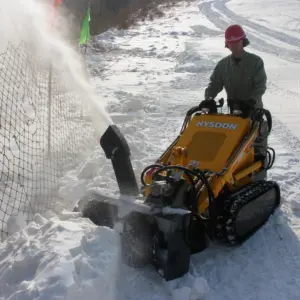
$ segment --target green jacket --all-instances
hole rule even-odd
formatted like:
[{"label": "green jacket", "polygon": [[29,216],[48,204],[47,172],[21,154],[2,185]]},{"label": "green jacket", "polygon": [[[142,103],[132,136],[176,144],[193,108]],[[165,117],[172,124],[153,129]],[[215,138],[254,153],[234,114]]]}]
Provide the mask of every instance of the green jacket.
[{"label": "green jacket", "polygon": [[210,78],[210,82],[205,91],[205,99],[212,98],[214,99],[223,88],[225,88],[227,95],[227,99],[240,100],[246,101],[252,99],[256,101],[255,107],[263,107],[262,96],[266,90],[266,84],[267,78],[263,60],[255,54],[244,51],[240,61],[237,64],[232,55],[229,55],[220,60],[217,64]]}]

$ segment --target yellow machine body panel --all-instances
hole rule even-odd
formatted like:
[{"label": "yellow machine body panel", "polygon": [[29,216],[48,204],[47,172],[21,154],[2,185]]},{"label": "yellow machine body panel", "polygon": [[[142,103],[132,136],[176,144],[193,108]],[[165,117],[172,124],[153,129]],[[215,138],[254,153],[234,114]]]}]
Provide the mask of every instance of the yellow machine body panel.
[{"label": "yellow machine body panel", "polygon": [[[250,133],[251,127],[250,120],[239,117],[230,115],[221,115],[195,114],[175,143],[167,150],[157,162],[164,165],[182,166],[191,169],[198,168],[204,171],[209,171],[211,174],[208,179],[214,195],[216,198],[225,185],[230,189],[235,189],[251,181],[249,175],[259,170],[262,166],[262,162],[254,163],[254,150],[253,145],[254,141],[257,136],[257,130]],[[198,202],[198,207],[199,213],[205,212],[209,204],[207,190],[203,186]],[[145,177],[145,183],[151,183],[152,175],[150,171]],[[150,193],[150,188],[146,188],[146,195]],[[189,182],[188,177],[184,174],[181,175]]]},{"label": "yellow machine body panel", "polygon": [[176,160],[176,155],[175,151],[179,148],[183,149],[186,163],[185,165],[192,165],[201,169],[219,173],[223,170],[231,156],[240,144],[244,136],[249,132],[250,126],[250,120],[228,115],[212,115],[200,114],[194,116],[172,150],[173,152],[163,158],[163,163],[170,164],[182,164],[182,161]]}]

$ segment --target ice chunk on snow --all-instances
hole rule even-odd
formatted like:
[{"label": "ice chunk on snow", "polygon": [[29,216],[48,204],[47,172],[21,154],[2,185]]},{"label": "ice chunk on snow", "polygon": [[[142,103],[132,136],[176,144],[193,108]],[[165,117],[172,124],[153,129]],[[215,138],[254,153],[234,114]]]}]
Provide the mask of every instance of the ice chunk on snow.
[{"label": "ice chunk on snow", "polygon": [[7,225],[7,231],[9,235],[13,234],[18,231],[20,231],[27,226],[26,221],[24,216],[20,214],[13,214],[8,218],[7,222],[6,227]]},{"label": "ice chunk on snow", "polygon": [[183,287],[175,289],[172,292],[172,300],[178,300],[189,299],[190,297],[191,292],[191,288],[187,287]]},{"label": "ice chunk on snow", "polygon": [[[172,291],[172,300],[203,300],[207,299],[209,291],[209,287],[207,282],[205,278],[201,277],[195,277],[191,276],[188,280],[187,282],[181,282],[177,280],[173,281],[170,285],[170,287]],[[187,277],[184,279],[187,280]]]},{"label": "ice chunk on snow", "polygon": [[205,300],[209,292],[209,286],[206,280],[202,277],[198,277],[194,279],[193,286],[191,291],[190,300]]}]

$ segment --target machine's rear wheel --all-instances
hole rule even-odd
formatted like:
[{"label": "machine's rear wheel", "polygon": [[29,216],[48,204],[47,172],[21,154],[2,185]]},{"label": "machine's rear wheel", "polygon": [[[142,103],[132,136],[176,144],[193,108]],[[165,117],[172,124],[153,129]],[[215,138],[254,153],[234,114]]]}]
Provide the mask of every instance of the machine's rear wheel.
[{"label": "machine's rear wheel", "polygon": [[224,213],[223,226],[222,224],[223,239],[231,244],[240,244],[246,240],[262,227],[280,204],[280,190],[278,184],[272,181],[258,181],[248,186],[243,188],[229,197],[225,204],[226,209]]},{"label": "machine's rear wheel", "polygon": [[122,251],[122,257],[124,262],[128,265],[135,268],[137,267],[141,267],[152,262],[152,255],[153,239],[155,232],[155,228],[153,224],[148,220],[149,216],[143,214],[138,212],[131,212],[125,219],[123,223],[123,231],[121,235]]}]

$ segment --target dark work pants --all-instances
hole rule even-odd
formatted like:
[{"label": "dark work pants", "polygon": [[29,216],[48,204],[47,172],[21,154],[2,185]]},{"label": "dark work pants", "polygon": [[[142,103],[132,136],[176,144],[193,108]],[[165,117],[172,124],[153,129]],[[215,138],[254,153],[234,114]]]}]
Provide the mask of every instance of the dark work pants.
[{"label": "dark work pants", "polygon": [[[267,132],[268,128],[268,125],[266,121],[264,121],[261,126],[261,132],[262,136],[258,136],[254,143],[255,154],[257,155],[261,155],[265,157],[266,157],[268,145],[268,137],[266,137]],[[265,170],[258,174],[254,177],[254,181],[267,179],[267,171]],[[230,113],[231,115],[232,113],[232,107],[229,107]],[[262,107],[262,105],[258,107],[258,108]]]},{"label": "dark work pants", "polygon": [[[261,155],[265,157],[266,157],[267,153],[268,143],[268,137],[265,137],[268,129],[267,123],[265,121],[262,125],[262,136],[258,136],[254,143],[254,148],[256,156],[257,155]],[[256,176],[255,177],[255,181],[258,180],[268,179],[267,178],[267,171],[265,170]]]}]

